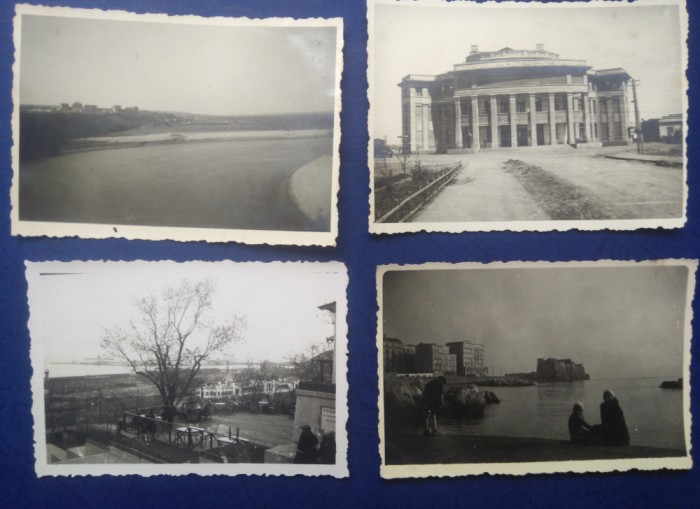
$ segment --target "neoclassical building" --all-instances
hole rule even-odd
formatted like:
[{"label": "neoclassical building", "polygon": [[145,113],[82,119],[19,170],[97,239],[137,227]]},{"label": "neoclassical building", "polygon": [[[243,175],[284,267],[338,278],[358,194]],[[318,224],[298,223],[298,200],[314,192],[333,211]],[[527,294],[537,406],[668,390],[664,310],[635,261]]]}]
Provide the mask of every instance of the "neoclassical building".
[{"label": "neoclassical building", "polygon": [[454,64],[453,70],[436,76],[408,75],[399,84],[402,95],[402,131],[404,147],[412,152],[474,152],[481,149],[569,144],[575,146],[629,143],[628,124],[630,120],[628,90],[631,78],[622,68],[594,70],[583,60],[563,59],[538,44],[535,50],[518,50],[506,47],[497,51],[482,52],[474,45],[464,63]]}]

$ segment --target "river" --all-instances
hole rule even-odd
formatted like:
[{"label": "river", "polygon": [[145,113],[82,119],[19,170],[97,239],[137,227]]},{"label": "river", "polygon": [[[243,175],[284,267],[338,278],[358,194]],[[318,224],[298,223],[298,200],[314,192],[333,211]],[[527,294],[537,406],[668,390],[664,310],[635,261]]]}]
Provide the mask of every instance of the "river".
[{"label": "river", "polygon": [[483,419],[442,419],[439,430],[443,434],[481,435],[543,438],[569,440],[567,422],[574,402],[579,401],[584,403],[584,416],[591,425],[600,423],[599,407],[604,390],[609,389],[615,393],[624,412],[633,445],[678,449],[685,450],[682,391],[660,389],[659,385],[664,379],[653,379],[596,380],[565,383],[540,384],[535,386],[480,388],[494,391],[502,403],[488,406]]},{"label": "river", "polygon": [[[309,221],[295,206],[288,193],[288,179],[299,168],[332,152],[332,136],[298,139],[267,139],[257,140],[235,139],[223,141],[160,144],[79,152],[38,160],[23,162],[20,173],[20,220],[123,225],[270,230],[298,231],[311,230],[328,231],[331,225],[320,226]],[[329,187],[327,195],[330,204],[331,191]]]}]

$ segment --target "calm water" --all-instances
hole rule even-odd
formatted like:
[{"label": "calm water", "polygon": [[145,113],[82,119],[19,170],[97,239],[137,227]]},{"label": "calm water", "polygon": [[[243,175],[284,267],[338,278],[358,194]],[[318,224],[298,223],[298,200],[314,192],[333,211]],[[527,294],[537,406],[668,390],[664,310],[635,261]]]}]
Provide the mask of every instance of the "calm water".
[{"label": "calm water", "polygon": [[567,422],[573,403],[579,401],[584,402],[584,416],[591,425],[600,423],[599,407],[604,390],[609,389],[616,394],[623,409],[633,445],[637,445],[681,449],[685,448],[683,425],[682,391],[658,389],[662,379],[636,379],[632,380],[599,380],[541,385],[526,387],[497,387],[492,389],[502,401],[499,405],[488,405],[484,419],[443,419],[439,430],[444,434],[484,435],[545,438],[569,440]]},{"label": "calm water", "polygon": [[87,364],[55,363],[48,363],[49,376],[52,378],[57,378],[77,376],[103,375],[116,374],[122,374],[129,373],[130,369],[126,366],[103,365]]},{"label": "calm water", "polygon": [[20,173],[20,216],[21,220],[157,226],[275,230],[307,230],[319,227],[311,225],[295,207],[287,192],[287,180],[296,170],[320,157],[330,155],[332,151],[332,136],[316,138],[261,140],[238,140],[160,145],[101,150],[71,154],[23,163]]}]

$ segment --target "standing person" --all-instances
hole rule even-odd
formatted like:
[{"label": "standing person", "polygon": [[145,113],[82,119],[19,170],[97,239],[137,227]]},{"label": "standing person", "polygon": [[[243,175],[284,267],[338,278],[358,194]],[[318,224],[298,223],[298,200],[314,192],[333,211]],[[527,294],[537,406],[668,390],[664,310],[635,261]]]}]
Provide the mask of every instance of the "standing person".
[{"label": "standing person", "polygon": [[318,452],[318,439],[311,430],[310,425],[302,425],[301,427],[302,431],[298,440],[297,451],[294,461],[297,464],[312,464],[317,462]]},{"label": "standing person", "polygon": [[437,415],[445,403],[443,394],[445,385],[448,383],[444,376],[440,376],[425,385],[423,392],[423,405],[425,413],[425,420],[424,435],[429,435],[431,429],[433,435],[437,434]]},{"label": "standing person", "polygon": [[630,442],[630,438],[623,412],[616,397],[611,390],[606,390],[603,395],[603,401],[600,406],[601,422],[601,429],[605,445],[622,446],[627,446]]},{"label": "standing person", "polygon": [[574,403],[572,413],[568,420],[568,428],[571,442],[579,445],[588,444],[592,442],[595,436],[594,432],[595,428],[588,423],[583,416],[583,404],[579,402]]}]

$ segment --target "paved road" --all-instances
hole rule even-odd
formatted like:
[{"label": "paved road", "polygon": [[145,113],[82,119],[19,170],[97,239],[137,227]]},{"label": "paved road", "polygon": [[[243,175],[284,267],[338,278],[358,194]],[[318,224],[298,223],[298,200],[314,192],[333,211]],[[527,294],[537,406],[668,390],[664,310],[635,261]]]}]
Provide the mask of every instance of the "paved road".
[{"label": "paved road", "polygon": [[240,430],[240,437],[270,447],[290,443],[292,440],[294,421],[290,416],[240,412],[228,415],[214,415],[206,426],[207,430],[221,436],[227,436],[231,426],[232,435],[235,436],[237,426]]},{"label": "paved road", "polygon": [[411,222],[450,222],[547,220],[551,219],[543,208],[512,174],[505,171],[504,164],[508,159],[517,159],[540,167],[562,181],[580,187],[582,193],[593,196],[613,212],[614,219],[669,218],[682,216],[683,173],[680,169],[659,167],[643,162],[607,159],[590,150],[577,150],[567,147],[548,149],[518,149],[491,151],[456,156],[423,156],[424,162],[428,164],[461,160],[466,169],[414,218]]}]

